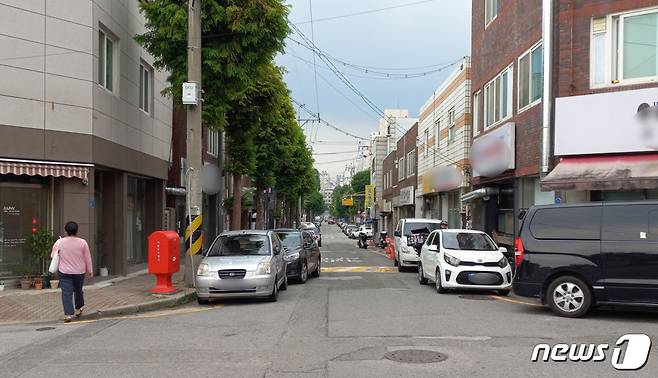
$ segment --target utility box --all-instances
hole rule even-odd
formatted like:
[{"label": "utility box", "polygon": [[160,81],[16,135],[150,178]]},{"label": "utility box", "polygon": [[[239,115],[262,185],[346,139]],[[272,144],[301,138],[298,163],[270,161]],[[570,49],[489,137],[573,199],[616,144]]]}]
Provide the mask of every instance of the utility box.
[{"label": "utility box", "polygon": [[182,103],[186,105],[198,105],[198,98],[197,83],[193,82],[184,82],[182,85]]},{"label": "utility box", "polygon": [[172,284],[172,275],[180,270],[180,236],[174,231],[154,231],[148,238],[148,272],[156,276],[156,286],[150,291],[159,294],[169,294],[178,291]]}]

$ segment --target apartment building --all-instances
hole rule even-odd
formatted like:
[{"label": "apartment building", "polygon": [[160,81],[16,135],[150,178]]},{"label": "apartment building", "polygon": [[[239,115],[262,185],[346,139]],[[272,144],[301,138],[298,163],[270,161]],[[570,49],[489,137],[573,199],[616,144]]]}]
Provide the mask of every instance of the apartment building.
[{"label": "apartment building", "polygon": [[495,236],[500,244],[511,246],[518,226],[517,212],[532,205],[554,202],[554,193],[540,191],[540,141],[542,126],[543,63],[542,31],[542,0],[473,0],[472,5],[472,86],[473,140],[470,157],[473,191],[462,195],[462,201],[472,204],[472,228],[483,230]]},{"label": "apartment building", "polygon": [[[637,200],[658,200],[658,1],[624,1],[600,0],[583,2],[554,1],[554,32],[555,36],[553,93],[555,97],[554,143],[555,167],[542,181],[542,189],[555,191],[557,201],[568,203],[594,201]],[[638,214],[627,214],[630,220]]]},{"label": "apartment building", "polygon": [[470,226],[470,210],[461,200],[461,196],[468,191],[470,166],[469,153],[472,135],[471,98],[471,57],[466,57],[428,99],[421,108],[418,129],[418,172],[416,212],[419,217],[447,220],[451,227],[458,228]]},{"label": "apartment building", "polygon": [[172,101],[160,94],[166,83],[166,73],[153,69],[153,58],[134,41],[134,35],[144,32],[144,19],[138,10],[138,1],[0,1],[0,150],[0,277],[13,277],[22,266],[34,267],[28,238],[34,229],[43,228],[62,234],[65,222],[72,220],[80,224],[79,234],[90,242],[95,269],[106,267],[111,275],[127,273],[146,261],[146,237],[152,231],[161,228],[164,203],[164,184],[168,172],[172,130]]}]

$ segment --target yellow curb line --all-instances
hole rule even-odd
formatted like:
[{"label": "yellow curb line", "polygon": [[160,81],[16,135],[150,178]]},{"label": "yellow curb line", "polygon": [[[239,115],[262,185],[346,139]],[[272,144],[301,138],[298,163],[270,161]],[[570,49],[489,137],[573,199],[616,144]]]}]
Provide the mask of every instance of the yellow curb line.
[{"label": "yellow curb line", "polygon": [[167,310],[158,310],[158,313],[153,313],[151,314],[145,313],[102,318],[85,320],[74,320],[69,323],[63,323],[66,325],[71,325],[84,324],[96,322],[104,320],[134,320],[154,318],[166,316],[191,314],[196,313],[208,311],[214,309],[223,307],[223,305],[219,304],[201,308],[192,308],[184,311],[176,310],[163,313],[161,312]]},{"label": "yellow curb line", "polygon": [[537,307],[543,307],[543,305],[539,304],[526,302],[498,296],[493,295],[489,296],[495,299],[512,303],[525,305]]}]

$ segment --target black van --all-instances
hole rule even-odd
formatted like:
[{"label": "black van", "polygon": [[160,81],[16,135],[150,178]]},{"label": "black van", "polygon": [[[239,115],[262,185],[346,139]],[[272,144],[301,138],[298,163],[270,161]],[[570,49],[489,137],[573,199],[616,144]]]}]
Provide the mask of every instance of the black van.
[{"label": "black van", "polygon": [[519,296],[539,298],[559,315],[567,317],[579,317],[585,314],[592,305],[617,304],[648,306],[658,305],[658,202],[652,201],[637,202],[613,202],[539,206],[531,207],[524,216],[519,237],[515,241],[516,271],[512,289]]}]

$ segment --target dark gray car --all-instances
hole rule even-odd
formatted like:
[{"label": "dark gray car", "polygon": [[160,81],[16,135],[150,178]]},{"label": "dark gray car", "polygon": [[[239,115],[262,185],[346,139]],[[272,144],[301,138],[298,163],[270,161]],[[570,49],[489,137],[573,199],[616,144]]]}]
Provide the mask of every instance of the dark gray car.
[{"label": "dark gray car", "polygon": [[321,261],[321,256],[320,251],[310,232],[305,230],[302,231],[293,229],[276,229],[275,231],[279,236],[283,244],[284,258],[287,264],[287,277],[296,279],[301,283],[305,283],[309,276],[316,277],[320,275]]}]

